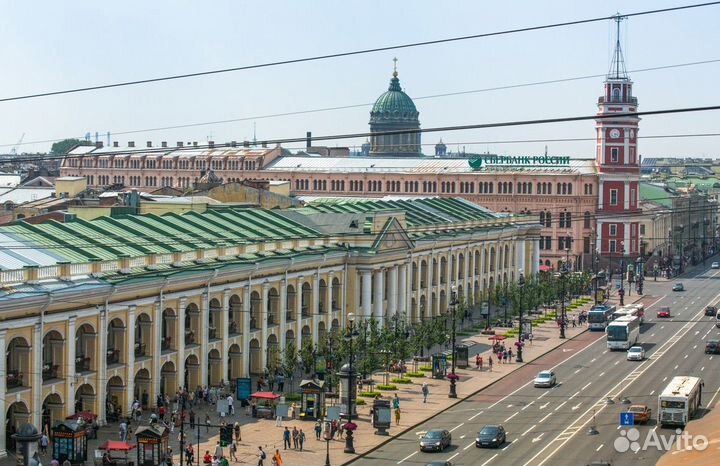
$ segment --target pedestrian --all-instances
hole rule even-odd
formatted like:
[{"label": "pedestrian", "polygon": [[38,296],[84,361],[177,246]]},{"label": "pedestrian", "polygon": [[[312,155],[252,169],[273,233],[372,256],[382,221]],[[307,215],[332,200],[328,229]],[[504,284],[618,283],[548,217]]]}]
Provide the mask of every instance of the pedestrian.
[{"label": "pedestrian", "polygon": [[228,395],[227,398],[229,414],[232,415],[236,414],[235,413],[234,406],[234,400],[232,396],[233,395]]},{"label": "pedestrian", "polygon": [[298,436],[300,451],[303,451],[303,446],[305,439],[305,433],[300,429]]},{"label": "pedestrian", "polygon": [[234,431],[236,442],[238,443],[242,440],[241,437],[241,427],[239,422],[235,422],[234,427]]},{"label": "pedestrian", "polygon": [[399,397],[397,393],[396,392],[392,400],[392,405],[393,409],[396,409],[400,407],[400,401]]},{"label": "pedestrian", "polygon": [[321,432],[322,428],[319,420],[315,422],[314,430],[316,435],[316,439],[319,440],[321,439]]},{"label": "pedestrian", "polygon": [[158,408],[159,419],[165,422],[165,417],[167,409],[166,408],[164,404]]},{"label": "pedestrian", "polygon": [[222,446],[221,447],[219,440],[218,442],[217,440],[216,445],[214,452],[214,456],[218,458],[218,459],[224,456],[224,452]]},{"label": "pedestrian", "polygon": [[423,399],[423,403],[426,403],[429,392],[429,390],[428,386],[426,382],[423,382],[422,389]]},{"label": "pedestrian", "polygon": [[278,466],[282,466],[282,458],[278,448],[276,451],[273,459],[274,459],[275,464]]},{"label": "pedestrian", "polygon": [[476,356],[475,360],[476,364],[476,369],[479,370],[480,370],[480,364],[481,358],[480,353],[477,353]]},{"label": "pedestrian", "polygon": [[488,358],[488,363],[489,371],[492,372],[493,368],[493,360],[491,355],[489,355]]},{"label": "pedestrian", "polygon": [[297,429],[294,425],[292,433],[293,447],[294,449],[298,449],[299,441],[299,433]]},{"label": "pedestrian", "polygon": [[263,450],[261,445],[257,448],[259,449],[258,456],[258,466],[264,466],[264,461],[266,458],[266,454]]},{"label": "pedestrian", "polygon": [[398,407],[394,409],[395,415],[395,417],[396,425],[399,425],[400,421],[400,416],[401,412],[399,407]]},{"label": "pedestrian", "polygon": [[573,329],[574,328],[576,327],[576,319],[573,317],[571,321]]},{"label": "pedestrian", "polygon": [[502,354],[503,360],[503,361],[506,365],[508,361],[508,354],[507,350],[504,350]]},{"label": "pedestrian", "polygon": [[173,412],[171,416],[170,423],[170,431],[171,433],[174,432],[174,429],[176,425],[177,419],[177,413],[175,412]]},{"label": "pedestrian", "polygon": [[46,433],[44,431],[39,442],[42,455],[46,454],[48,445],[49,445],[49,439]]},{"label": "pedestrian", "polygon": [[238,447],[237,442],[233,441],[230,446],[230,458],[237,462],[239,461],[237,457],[237,453]]},{"label": "pedestrian", "polygon": [[483,357],[478,354],[478,356],[477,363],[479,371],[482,371],[483,369]]},{"label": "pedestrian", "polygon": [[195,412],[191,409],[190,408],[189,414],[189,418],[190,428],[193,429],[195,428]]},{"label": "pedestrian", "polygon": [[288,427],[285,427],[284,431],[283,432],[283,437],[284,449],[287,450],[290,446],[291,433],[290,432]]},{"label": "pedestrian", "polygon": [[508,349],[508,361],[512,363],[513,355],[512,349]]},{"label": "pedestrian", "polygon": [[121,441],[126,441],[127,439],[127,431],[128,427],[126,421],[124,420],[123,419],[119,426],[119,437]]},{"label": "pedestrian", "polygon": [[210,413],[206,413],[205,420],[206,428],[206,432],[209,432],[209,428],[211,425],[211,420],[209,414]]},{"label": "pedestrian", "polygon": [[282,422],[283,418],[282,415],[278,413],[276,417],[276,427],[282,427]]},{"label": "pedestrian", "polygon": [[227,458],[223,456],[220,460],[220,466],[229,466],[229,462]]}]

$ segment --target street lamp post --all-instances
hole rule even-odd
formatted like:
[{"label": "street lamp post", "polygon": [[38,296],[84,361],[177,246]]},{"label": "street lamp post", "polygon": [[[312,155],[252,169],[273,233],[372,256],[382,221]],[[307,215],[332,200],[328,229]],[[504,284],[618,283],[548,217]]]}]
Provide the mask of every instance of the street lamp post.
[{"label": "street lamp post", "polygon": [[624,307],[624,293],[625,295],[624,286],[624,280],[625,260],[624,256],[625,252],[624,246],[624,242],[620,241],[621,251],[621,257],[620,280],[620,289],[619,293],[620,299],[620,305]]},{"label": "street lamp post", "polygon": [[561,293],[561,301],[560,336],[561,340],[566,338],[565,331],[566,326],[565,303],[565,294],[566,288],[565,283],[567,275],[567,268],[565,264],[561,268],[560,274],[561,286],[562,284]]},{"label": "street lamp post", "polygon": [[599,257],[599,253],[597,250],[593,262],[594,285],[594,304],[597,305],[598,303],[598,272],[599,274],[598,267],[600,258]]},{"label": "street lamp post", "polygon": [[525,279],[521,268],[519,271],[519,276],[517,284],[520,290],[519,297],[520,301],[519,318],[519,327],[518,340],[516,346],[517,346],[516,361],[518,363],[523,363],[523,356],[522,352],[523,344],[523,296],[525,283]]},{"label": "street lamp post", "polygon": [[329,452],[329,447],[332,436],[331,425],[331,421],[325,421],[323,428],[323,436],[326,443],[326,455],[325,466],[331,466]]},{"label": "street lamp post", "polygon": [[703,241],[701,251],[702,255],[703,265],[706,265],[707,249],[707,231],[709,223],[709,219],[705,217],[703,221]]},{"label": "street lamp post", "polygon": [[457,377],[455,373],[456,363],[456,307],[458,303],[457,296],[457,288],[453,285],[451,292],[451,297],[449,305],[449,310],[451,313],[452,318],[451,341],[451,353],[452,357],[451,364],[450,389],[448,396],[450,398],[457,398],[456,385],[456,379]]},{"label": "street lamp post", "polygon": [[[348,363],[349,367],[348,376],[348,407],[346,416],[347,420],[346,426],[352,424],[354,396],[355,388],[355,374],[353,370],[354,350],[353,340],[358,334],[355,325],[353,313],[348,313],[348,326],[345,338],[348,342]],[[346,427],[346,442],[344,452],[347,453],[354,454],[355,452],[353,440],[353,428]]]}]

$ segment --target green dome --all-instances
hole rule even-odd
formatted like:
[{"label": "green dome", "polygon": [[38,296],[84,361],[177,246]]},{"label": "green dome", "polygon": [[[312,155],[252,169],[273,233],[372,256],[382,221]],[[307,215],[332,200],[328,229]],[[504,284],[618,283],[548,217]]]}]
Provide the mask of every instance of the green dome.
[{"label": "green dome", "polygon": [[378,97],[371,111],[371,122],[376,121],[401,120],[417,120],[419,114],[412,99],[402,91],[396,71],[390,81],[389,90]]}]

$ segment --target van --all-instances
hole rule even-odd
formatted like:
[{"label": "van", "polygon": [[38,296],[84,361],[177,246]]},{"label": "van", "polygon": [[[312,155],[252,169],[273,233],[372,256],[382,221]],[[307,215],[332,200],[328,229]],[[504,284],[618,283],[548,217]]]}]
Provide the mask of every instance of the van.
[{"label": "van", "polygon": [[716,327],[719,328],[720,328],[720,310],[718,310],[716,316]]}]

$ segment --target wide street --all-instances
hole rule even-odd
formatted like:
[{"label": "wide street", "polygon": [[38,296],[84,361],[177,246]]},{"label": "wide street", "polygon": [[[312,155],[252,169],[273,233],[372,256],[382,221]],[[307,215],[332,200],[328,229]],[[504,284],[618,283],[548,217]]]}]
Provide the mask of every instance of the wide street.
[{"label": "wide street", "polygon": [[[603,332],[586,332],[419,426],[355,462],[361,465],[393,464],[423,465],[432,461],[450,460],[456,465],[559,465],[578,466],[597,460],[609,460],[614,465],[653,465],[664,452],[653,449],[636,452],[617,452],[613,443],[620,435],[619,414],[628,407],[621,401],[624,397],[634,404],[648,404],[656,415],[658,394],[674,375],[696,375],[704,378],[703,407],[715,404],[720,383],[720,357],[704,354],[705,341],[719,334],[712,318],[704,316],[704,307],[720,301],[720,271],[711,270],[700,267],[680,278],[686,288],[686,292],[671,292],[671,286],[677,280],[653,282],[651,278],[645,282],[646,320],[641,329],[640,341],[648,356],[644,362],[627,362],[625,351],[608,352]],[[419,452],[418,439],[420,433],[433,428],[444,428],[452,431],[452,446],[441,453]],[[506,429],[508,442],[500,449],[479,449],[473,444],[477,433],[484,424],[502,424]],[[558,383],[553,389],[535,388],[531,382],[538,371],[552,368],[557,373]],[[646,426],[639,426],[641,444],[649,430],[657,428],[657,433],[668,437],[675,432],[671,428],[658,428],[654,419]],[[670,319],[657,319],[656,310],[661,306],[669,306],[673,312]],[[598,433],[592,435],[587,432],[593,424]]]}]

